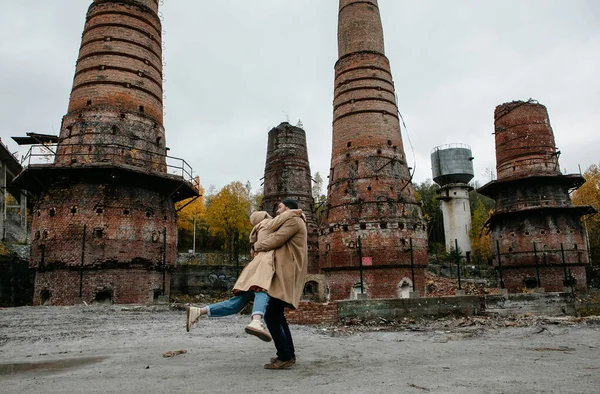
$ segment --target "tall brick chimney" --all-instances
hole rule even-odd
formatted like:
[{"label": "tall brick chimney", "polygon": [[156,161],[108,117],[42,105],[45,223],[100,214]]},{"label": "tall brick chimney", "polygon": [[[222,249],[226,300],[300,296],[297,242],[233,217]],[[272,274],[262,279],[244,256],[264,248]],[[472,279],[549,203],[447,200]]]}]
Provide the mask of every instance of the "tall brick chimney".
[{"label": "tall brick chimney", "polygon": [[278,203],[284,199],[292,199],[297,201],[299,206],[303,211],[307,219],[309,260],[308,272],[310,275],[319,273],[318,260],[318,231],[315,214],[314,200],[312,194],[312,179],[308,157],[306,134],[302,128],[284,122],[269,131],[264,180],[264,187],[262,204],[264,209],[273,214]]},{"label": "tall brick chimney", "polygon": [[377,0],[340,0],[338,30],[339,59],[335,66],[335,77],[332,157],[329,178],[327,207],[324,217],[324,227],[319,241],[320,255],[320,267],[328,273],[331,299],[346,299],[354,296],[360,287],[359,264],[357,242],[360,235],[364,264],[363,287],[371,298],[390,298],[407,296],[413,285],[418,292],[424,291],[424,269],[427,264],[427,232],[421,209],[417,203],[403,147],[394,87],[389,62],[384,52],[383,33]]},{"label": "tall brick chimney", "polygon": [[36,269],[34,304],[68,305],[79,299],[89,302],[146,303],[169,291],[168,268],[176,262],[177,226],[174,202],[198,195],[189,166],[183,160],[167,158],[163,123],[162,82],[162,29],[158,11],[158,0],[94,0],[88,10],[67,114],[63,118],[57,149],[33,146],[30,152],[28,165],[14,182],[38,194],[32,213],[32,231],[30,265]]},{"label": "tall brick chimney", "polygon": [[580,220],[583,215],[594,213],[595,209],[590,206],[572,206],[569,192],[581,186],[586,180],[579,174],[562,175],[558,160],[560,154],[556,146],[546,107],[533,101],[515,101],[497,106],[494,113],[497,168],[498,179],[480,187],[479,192],[495,200],[495,209],[489,221],[491,232],[494,265],[502,274],[504,286],[510,292],[520,292],[526,288],[541,287],[548,291],[562,291],[564,287],[573,287],[579,290],[586,289],[585,265],[589,263],[586,232]]}]

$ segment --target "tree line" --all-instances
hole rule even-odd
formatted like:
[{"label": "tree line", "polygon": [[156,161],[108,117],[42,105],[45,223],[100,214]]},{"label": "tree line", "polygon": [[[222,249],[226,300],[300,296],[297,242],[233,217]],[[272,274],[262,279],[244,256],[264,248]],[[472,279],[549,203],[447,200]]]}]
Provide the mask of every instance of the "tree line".
[{"label": "tree line", "polygon": [[[248,238],[251,227],[248,217],[252,211],[261,209],[262,191],[253,192],[250,182],[233,181],[218,191],[213,185],[206,191],[200,186],[200,198],[190,199],[177,203],[180,251],[198,249],[221,250],[232,252],[237,248],[243,251],[249,249]],[[486,223],[493,212],[494,204],[493,200],[476,192],[480,184],[475,180],[471,185],[473,189],[469,195],[471,214],[471,230],[470,235],[472,247],[471,256],[473,264],[485,264],[491,261],[492,253],[491,242]],[[421,203],[424,216],[428,229],[429,249],[430,253],[444,253],[445,245],[442,213],[440,207],[440,201],[436,198],[439,187],[429,179],[419,184],[415,184],[416,197]],[[600,165],[591,165],[583,175],[586,180],[585,184],[572,193],[572,202],[577,205],[590,205],[600,212]],[[591,262],[600,261],[600,215],[587,215],[582,220],[588,234]],[[322,176],[317,172],[313,177],[313,195],[318,220],[327,198],[323,193],[324,185]]]}]

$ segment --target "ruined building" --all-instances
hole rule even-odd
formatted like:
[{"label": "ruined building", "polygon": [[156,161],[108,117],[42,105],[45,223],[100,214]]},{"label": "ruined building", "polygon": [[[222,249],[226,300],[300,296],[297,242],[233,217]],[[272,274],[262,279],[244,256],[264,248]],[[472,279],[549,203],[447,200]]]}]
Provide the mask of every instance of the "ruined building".
[{"label": "ruined building", "polygon": [[[338,45],[339,59],[335,65],[333,116],[333,141],[326,210],[324,214],[324,224],[319,241],[320,265],[327,275],[331,299],[349,299],[364,290],[370,298],[392,298],[408,295],[414,285],[417,292],[424,292],[424,269],[427,264],[427,232],[420,205],[416,201],[402,142],[394,85],[389,62],[384,52],[383,30],[377,0],[340,0],[338,30]],[[359,259],[358,239],[360,235],[362,259]],[[361,271],[363,280],[360,287]],[[364,270],[360,269],[361,260]]]},{"label": "ruined building", "polygon": [[467,144],[450,144],[436,147],[431,151],[431,158],[433,179],[440,187],[437,192],[437,198],[440,202],[443,218],[446,251],[450,252],[458,247],[461,254],[466,260],[470,262],[471,246],[470,236],[471,218],[469,192],[474,189],[468,184],[474,175],[471,150]]},{"label": "ruined building", "polygon": [[26,159],[28,165],[15,180],[16,184],[38,194],[32,213],[30,265],[36,269],[34,304],[66,305],[74,303],[78,298],[84,301],[109,301],[119,303],[145,303],[162,294],[168,294],[168,267],[176,262],[177,225],[174,202],[199,194],[192,182],[191,170],[183,160],[171,160],[166,157],[165,132],[163,125],[162,56],[161,21],[158,15],[158,0],[95,0],[88,9],[67,114],[63,117],[58,143],[54,146],[33,146]]},{"label": "ruined building", "polygon": [[315,210],[312,192],[312,180],[308,156],[305,131],[301,128],[285,122],[269,131],[267,152],[264,179],[264,193],[262,203],[263,209],[274,215],[278,201],[288,198],[296,200],[306,216],[308,229],[308,248],[309,254],[308,275],[306,293],[316,299],[322,298],[324,289],[323,279],[318,266],[318,228],[315,217]]},{"label": "ruined building", "polygon": [[535,102],[516,101],[499,105],[495,110],[495,136],[497,168],[497,179],[483,186],[477,191],[495,200],[495,210],[489,221],[495,266],[501,273],[505,288],[510,292],[519,292],[526,288],[541,287],[548,291],[562,291],[564,287],[574,286],[578,291],[586,288],[585,266],[589,263],[586,233],[579,219],[584,215],[595,212],[591,206],[573,206],[568,193],[582,185],[586,180],[579,174],[562,175],[558,160],[560,152],[556,146],[546,107]]}]

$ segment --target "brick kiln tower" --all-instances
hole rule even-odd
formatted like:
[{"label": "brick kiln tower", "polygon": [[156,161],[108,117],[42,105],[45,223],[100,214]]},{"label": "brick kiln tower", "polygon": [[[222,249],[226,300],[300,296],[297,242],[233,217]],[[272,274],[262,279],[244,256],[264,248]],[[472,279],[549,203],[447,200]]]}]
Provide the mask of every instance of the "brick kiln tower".
[{"label": "brick kiln tower", "polygon": [[36,147],[31,150],[29,165],[14,182],[38,194],[32,213],[32,233],[30,265],[36,269],[34,304],[72,305],[80,297],[86,301],[110,301],[118,303],[147,303],[160,294],[168,294],[168,267],[176,262],[177,223],[174,202],[197,195],[197,188],[193,185],[191,170],[183,160],[177,159],[167,162],[162,97],[162,29],[158,11],[158,0],[94,0],[88,10],[67,114],[63,118],[58,144],[45,164],[34,163]]},{"label": "brick kiln tower", "polygon": [[327,206],[320,241],[320,267],[327,273],[331,299],[348,299],[361,290],[357,241],[360,235],[364,265],[363,283],[365,291],[371,298],[392,298],[408,295],[408,290],[414,284],[417,291],[424,291],[424,269],[427,264],[427,233],[420,206],[416,201],[402,142],[398,112],[389,61],[384,52],[383,33],[377,0],[340,0],[338,30],[339,59],[335,66],[335,78],[332,157],[329,178]]},{"label": "brick kiln tower", "polygon": [[315,218],[315,210],[312,192],[312,180],[308,156],[305,131],[299,127],[284,122],[269,131],[267,153],[264,178],[264,192],[262,204],[264,209],[273,214],[279,201],[288,198],[298,201],[299,206],[306,215],[308,228],[308,241],[309,257],[308,276],[307,280],[310,284],[307,291],[316,298],[323,289],[322,283],[324,279],[319,275],[318,256],[318,230]]},{"label": "brick kiln tower", "polygon": [[575,281],[574,287],[580,291],[586,288],[585,265],[589,263],[585,230],[580,221],[581,216],[595,212],[591,206],[573,206],[568,192],[581,186],[586,180],[579,174],[562,175],[560,171],[554,137],[546,108],[535,102],[516,101],[499,105],[495,110],[495,134],[497,169],[497,180],[484,185],[478,192],[495,199],[495,210],[489,221],[495,265],[503,274],[504,283],[509,292],[520,292],[524,288],[534,288],[538,286],[538,278],[544,290],[561,291],[570,284],[571,274]]}]

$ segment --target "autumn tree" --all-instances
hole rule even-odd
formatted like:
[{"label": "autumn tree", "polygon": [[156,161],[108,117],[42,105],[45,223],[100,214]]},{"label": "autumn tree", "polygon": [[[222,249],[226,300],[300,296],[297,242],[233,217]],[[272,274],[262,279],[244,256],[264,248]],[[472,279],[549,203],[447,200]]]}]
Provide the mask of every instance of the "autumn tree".
[{"label": "autumn tree", "polygon": [[492,257],[492,249],[491,240],[487,223],[493,212],[494,201],[474,191],[470,192],[471,218],[471,223],[470,236],[472,256],[473,262],[479,265],[488,262]]},{"label": "autumn tree", "polygon": [[[583,174],[586,181],[580,188],[573,192],[572,200],[575,205],[590,205],[600,212],[600,165],[591,165]],[[600,262],[600,214],[585,216],[582,221],[587,230],[591,260],[596,263]]]},{"label": "autumn tree", "polygon": [[199,233],[206,225],[204,224],[205,220],[204,190],[200,182],[198,177],[196,177],[196,182],[198,186],[200,197],[193,197],[176,203],[175,207],[178,212],[178,231],[179,247],[188,248],[195,245],[195,240],[194,236],[198,237]]},{"label": "autumn tree", "polygon": [[243,241],[247,240],[251,227],[249,219],[251,203],[248,186],[236,181],[224,186],[220,191],[210,198],[207,204],[205,217],[209,233],[213,235],[224,239],[227,250],[231,253],[234,249],[236,242],[241,241],[245,248],[246,245]]},{"label": "autumn tree", "polygon": [[415,184],[415,196],[418,202],[422,203],[422,209],[424,218],[427,224],[429,245],[430,250],[434,250],[439,251],[444,250],[444,233],[442,212],[440,206],[440,201],[436,198],[439,186],[431,181],[432,180],[428,179],[420,184]]}]

